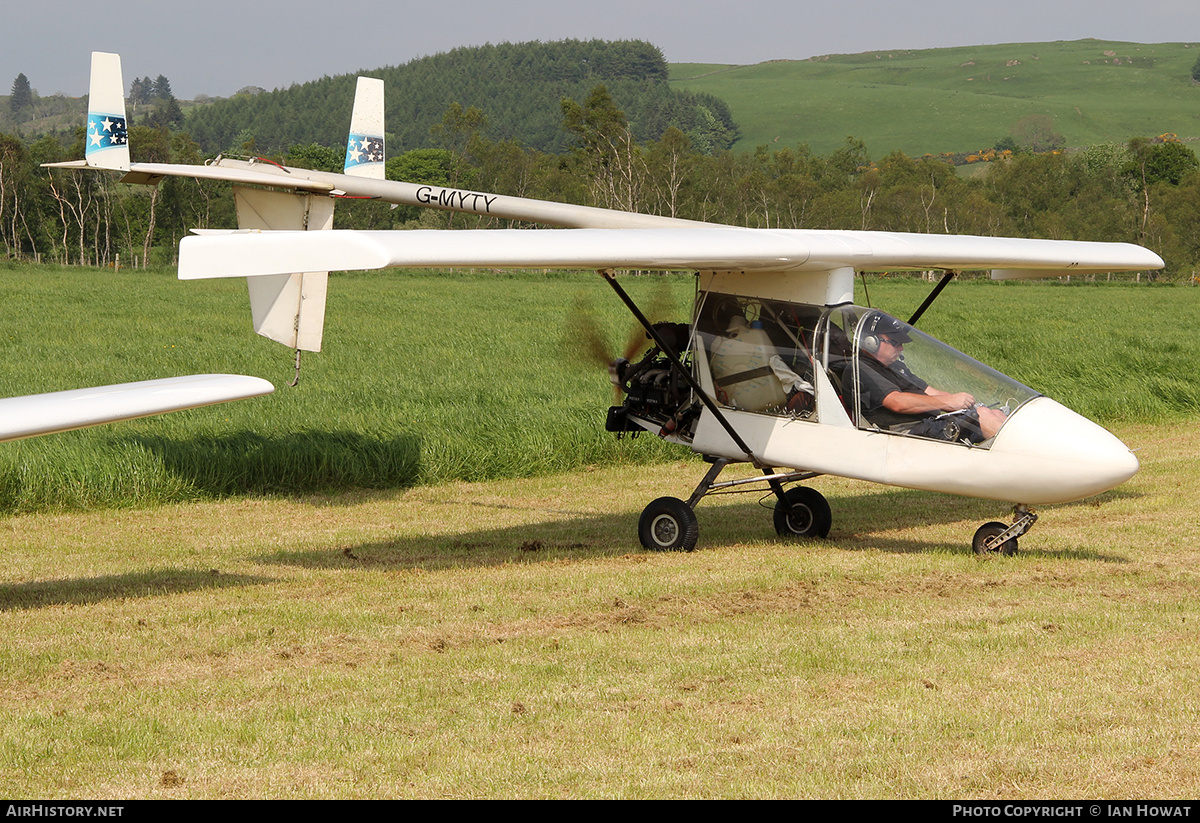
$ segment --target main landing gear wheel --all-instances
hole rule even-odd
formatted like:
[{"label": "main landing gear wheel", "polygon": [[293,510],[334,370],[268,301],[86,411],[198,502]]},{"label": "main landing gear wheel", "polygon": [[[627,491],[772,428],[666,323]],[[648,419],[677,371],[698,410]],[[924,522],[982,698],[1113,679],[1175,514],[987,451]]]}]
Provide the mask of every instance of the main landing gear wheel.
[{"label": "main landing gear wheel", "polygon": [[993,521],[984,524],[976,532],[973,539],[973,550],[977,555],[986,556],[1001,554],[1008,556],[1015,555],[1018,551],[1018,543],[1015,537],[1009,539],[997,545],[989,546],[990,541],[1010,528],[1006,523]]},{"label": "main landing gear wheel", "polygon": [[784,499],[777,501],[774,511],[774,525],[778,535],[788,537],[827,537],[832,523],[832,514],[827,501],[819,492],[807,487],[796,487],[784,493]]},{"label": "main landing gear wheel", "polygon": [[698,522],[692,509],[684,501],[671,497],[663,497],[652,502],[644,510],[639,520],[639,538],[645,548],[652,551],[693,551],[698,538]]}]

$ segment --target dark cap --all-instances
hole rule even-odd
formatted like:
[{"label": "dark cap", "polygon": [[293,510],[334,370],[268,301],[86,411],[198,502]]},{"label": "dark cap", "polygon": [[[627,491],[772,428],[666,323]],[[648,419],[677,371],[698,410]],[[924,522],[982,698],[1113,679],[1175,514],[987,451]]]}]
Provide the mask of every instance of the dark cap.
[{"label": "dark cap", "polygon": [[874,335],[877,337],[886,336],[896,343],[907,343],[911,341],[911,326],[881,312],[876,312],[868,320],[863,333]]}]

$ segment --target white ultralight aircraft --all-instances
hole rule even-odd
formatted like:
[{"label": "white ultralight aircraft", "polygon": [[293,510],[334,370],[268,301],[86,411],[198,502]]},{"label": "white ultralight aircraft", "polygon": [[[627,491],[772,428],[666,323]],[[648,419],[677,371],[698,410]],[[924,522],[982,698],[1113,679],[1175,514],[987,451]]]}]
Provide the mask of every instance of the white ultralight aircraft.
[{"label": "white ultralight aircraft", "polygon": [[[323,316],[324,273],[319,311],[305,315],[304,280],[296,287],[302,299],[255,303],[255,281],[286,285],[319,271],[396,267],[562,268],[598,271],[652,338],[654,346],[637,364],[616,360],[609,371],[625,400],[609,410],[607,430],[617,433],[648,431],[700,453],[713,465],[686,501],[668,496],[651,502],[640,516],[639,538],[648,550],[693,549],[699,533],[694,509],[705,495],[761,481],[776,495],[774,525],[781,536],[827,536],[833,519],[826,499],[812,488],[786,485],[823,474],[1015,503],[1012,523],[988,522],[976,531],[972,547],[980,554],[1016,552],[1018,540],[1037,519],[1030,506],[1078,500],[1117,486],[1137,472],[1136,456],[1112,434],[1078,414],[918,331],[913,325],[956,272],[989,268],[996,279],[1157,269],[1164,264],[1155,253],[1132,244],[877,232],[748,229],[345,175],[273,168],[270,181],[245,179],[253,163],[222,168],[221,160],[204,167],[132,164],[130,182],[152,182],[155,175],[208,177],[270,186],[275,191],[255,192],[279,219],[261,220],[239,212],[239,232],[203,232],[180,243],[180,279],[247,276],[258,331],[300,349],[300,342],[258,328],[264,312],[292,330]],[[308,219],[323,196],[350,195],[568,227],[564,230],[495,230],[373,232],[320,230],[331,228],[332,201],[316,221]],[[612,275],[615,270],[690,270],[697,275],[696,301],[690,324],[650,323]],[[908,323],[852,302],[857,272],[942,270],[945,276]],[[734,462],[750,462],[764,476],[718,483],[719,472]],[[375,134],[382,134],[382,91],[369,95],[379,110]],[[98,71],[93,55],[93,96]]]}]

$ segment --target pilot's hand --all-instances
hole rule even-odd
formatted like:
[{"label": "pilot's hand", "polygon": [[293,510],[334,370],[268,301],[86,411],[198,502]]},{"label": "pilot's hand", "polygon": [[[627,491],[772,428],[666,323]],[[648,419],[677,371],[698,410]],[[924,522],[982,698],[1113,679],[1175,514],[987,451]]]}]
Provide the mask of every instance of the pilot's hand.
[{"label": "pilot's hand", "polygon": [[975,406],[975,398],[970,394],[965,392],[961,392],[946,396],[946,402],[945,411],[969,410]]}]

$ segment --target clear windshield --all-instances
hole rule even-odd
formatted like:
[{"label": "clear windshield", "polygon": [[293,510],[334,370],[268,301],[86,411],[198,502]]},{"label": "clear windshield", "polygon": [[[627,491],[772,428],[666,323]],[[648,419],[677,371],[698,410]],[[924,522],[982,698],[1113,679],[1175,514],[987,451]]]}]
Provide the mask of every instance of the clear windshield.
[{"label": "clear windshield", "polygon": [[[841,358],[842,379],[848,389],[844,398],[859,426],[937,439],[956,440],[986,445],[1018,407],[1038,395],[1033,390],[907,324],[880,311],[858,307],[840,307],[830,312],[831,340],[839,331],[852,343],[849,358]],[[830,357],[831,369],[838,358]]]}]

